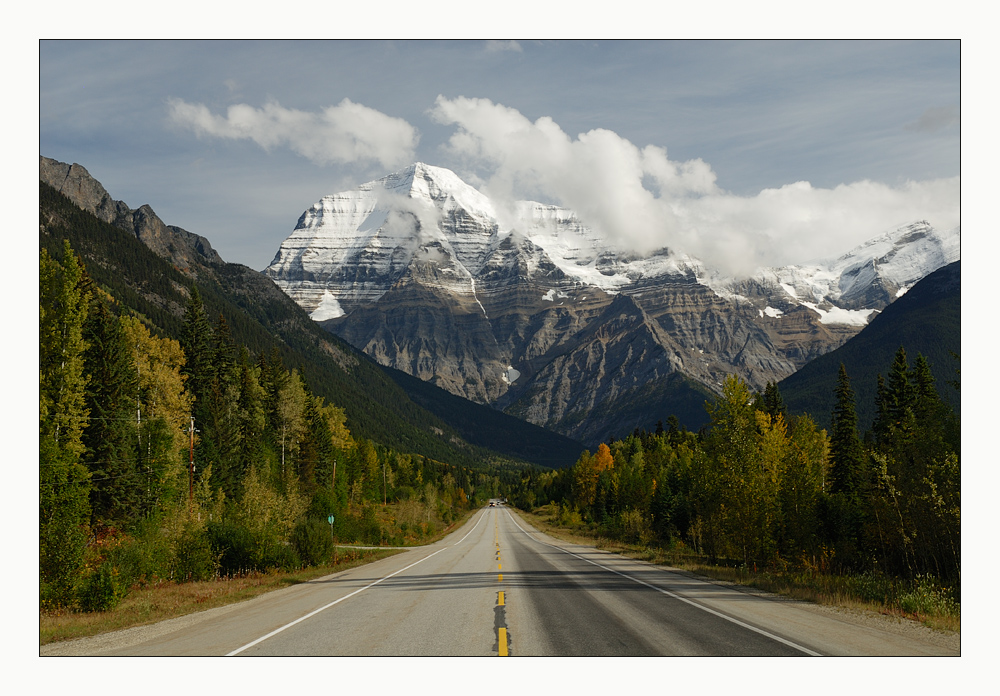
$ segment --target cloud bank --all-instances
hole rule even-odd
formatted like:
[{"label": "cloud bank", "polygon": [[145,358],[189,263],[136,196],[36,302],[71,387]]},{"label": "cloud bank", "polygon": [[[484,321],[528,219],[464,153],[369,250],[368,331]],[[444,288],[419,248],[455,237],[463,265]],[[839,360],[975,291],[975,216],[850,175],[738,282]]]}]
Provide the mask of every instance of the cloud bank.
[{"label": "cloud bank", "polygon": [[204,104],[193,104],[174,98],[168,101],[169,117],[173,123],[193,130],[196,134],[233,139],[250,139],[267,150],[283,145],[318,164],[345,163],[373,161],[392,169],[412,162],[419,137],[416,129],[403,119],[395,118],[345,98],[339,105],[327,107],[317,114],[285,108],[276,102],[269,102],[261,109],[245,104],[230,105],[225,117],[213,114]]},{"label": "cloud bank", "polygon": [[[574,210],[580,218],[620,250],[645,253],[666,247],[698,257],[708,265],[735,274],[749,274],[759,266],[803,262],[840,253],[896,225],[927,218],[933,225],[949,228],[959,224],[959,178],[902,184],[896,187],[864,180],[827,189],[816,189],[807,182],[796,182],[749,197],[737,196],[718,188],[714,171],[701,158],[677,163],[669,159],[665,148],[650,145],[640,148],[610,130],[595,129],[571,139],[551,118],[543,117],[532,122],[516,110],[484,99],[438,97],[430,115],[436,122],[457,127],[446,148],[480,178],[484,190],[501,210],[512,216],[514,199],[536,196]],[[503,224],[516,225],[516,220],[506,219]]]},{"label": "cloud bank", "polygon": [[[445,146],[447,157],[461,164],[459,175],[482,189],[493,201],[503,227],[518,227],[516,200],[536,200],[568,207],[618,251],[643,254],[666,248],[700,258],[706,265],[736,275],[750,274],[759,267],[812,261],[841,253],[887,230],[922,218],[943,229],[959,225],[959,178],[906,182],[896,186],[866,180],[821,189],[803,181],[763,190],[755,196],[738,196],[720,188],[711,166],[702,160],[672,161],[665,147],[636,145],[612,131],[599,128],[571,137],[549,116],[532,121],[515,109],[485,99],[438,97],[428,114],[435,122],[455,128]],[[415,161],[419,134],[410,123],[348,100],[314,113],[288,109],[273,101],[258,109],[241,103],[229,107],[226,116],[212,114],[206,106],[172,98],[169,103],[171,121],[202,136],[252,140],[265,149],[286,147],[318,164],[376,163],[392,171]],[[914,127],[925,129],[947,127],[957,115],[947,110],[928,110]],[[404,208],[426,227],[434,224],[428,211]]]}]

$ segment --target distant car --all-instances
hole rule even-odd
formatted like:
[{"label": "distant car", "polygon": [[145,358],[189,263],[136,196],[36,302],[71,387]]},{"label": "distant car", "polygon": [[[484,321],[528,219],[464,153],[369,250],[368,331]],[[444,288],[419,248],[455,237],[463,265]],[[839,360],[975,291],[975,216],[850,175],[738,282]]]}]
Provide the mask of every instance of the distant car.
[{"label": "distant car", "polygon": [[495,507],[495,503],[494,502],[490,502],[489,505],[489,507]]}]

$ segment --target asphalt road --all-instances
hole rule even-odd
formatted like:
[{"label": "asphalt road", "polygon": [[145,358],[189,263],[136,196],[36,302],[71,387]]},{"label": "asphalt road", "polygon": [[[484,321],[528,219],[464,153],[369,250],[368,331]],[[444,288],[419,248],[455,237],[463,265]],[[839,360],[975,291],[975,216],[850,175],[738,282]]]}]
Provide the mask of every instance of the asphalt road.
[{"label": "asphalt road", "polygon": [[41,654],[293,656],[695,656],[931,655],[948,653],[930,642],[831,616],[803,603],[770,599],[587,547],[564,543],[535,531],[511,509],[485,507],[445,540],[366,565],[268,594],[246,602],[148,627],[73,642]]}]

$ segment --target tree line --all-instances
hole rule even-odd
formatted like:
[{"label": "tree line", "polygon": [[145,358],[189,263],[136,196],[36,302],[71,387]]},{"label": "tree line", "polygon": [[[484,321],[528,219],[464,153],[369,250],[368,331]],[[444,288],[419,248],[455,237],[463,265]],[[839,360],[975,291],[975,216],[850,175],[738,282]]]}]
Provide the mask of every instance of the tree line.
[{"label": "tree line", "polygon": [[277,349],[255,356],[234,341],[226,316],[209,317],[196,287],[191,288],[179,339],[160,336],[92,280],[68,241],[60,259],[40,251],[39,396],[40,434],[39,446],[40,594],[42,608],[106,609],[118,602],[135,582],[201,580],[221,575],[326,563],[334,541],[402,544],[434,534],[468,508],[498,495],[503,472],[456,466],[390,448],[349,433],[344,409],[313,393],[300,366],[286,367]]},{"label": "tree line", "polygon": [[[624,439],[600,444],[595,454],[584,452],[572,468],[557,472],[525,472],[510,499],[526,509],[545,502],[557,502],[563,522],[590,526],[596,533],[630,542],[689,550],[708,557],[711,562],[765,568],[799,568],[846,574],[872,574],[909,579],[930,576],[955,585],[960,581],[960,423],[954,411],[941,399],[926,360],[919,354],[911,364],[901,346],[886,376],[877,377],[877,417],[869,432],[858,433],[854,394],[847,371],[841,364],[830,433],[820,429],[808,415],[790,416],[775,384],[756,394],[737,376],[726,379],[721,397],[706,405],[711,422],[696,434],[680,427],[673,415],[653,433],[636,431]],[[959,388],[957,377],[947,388]]]}]

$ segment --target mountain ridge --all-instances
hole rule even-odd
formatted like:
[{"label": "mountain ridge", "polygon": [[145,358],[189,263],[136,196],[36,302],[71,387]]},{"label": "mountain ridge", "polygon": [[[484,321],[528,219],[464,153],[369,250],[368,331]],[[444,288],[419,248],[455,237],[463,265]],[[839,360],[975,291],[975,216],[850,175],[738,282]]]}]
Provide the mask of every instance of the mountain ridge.
[{"label": "mountain ridge", "polygon": [[[843,344],[923,276],[959,256],[960,230],[937,231],[923,220],[899,226],[832,260],[764,270],[744,280],[729,278],[707,269],[696,259],[666,248],[644,257],[614,249],[567,209],[533,202],[516,204],[517,224],[502,223],[511,216],[447,169],[419,164],[323,199],[304,214],[265,272],[322,325],[383,364],[407,372],[481,404],[488,404],[587,443],[615,434],[606,413],[620,412],[629,375],[646,374],[654,381],[674,372],[686,378],[667,381],[718,393],[725,376],[734,372],[756,389],[789,376],[811,360]],[[617,322],[604,311],[621,296],[631,296],[643,322]],[[691,402],[687,396],[672,401],[665,385],[655,400],[662,407]],[[645,350],[615,349],[637,341]]]},{"label": "mountain ridge", "polygon": [[[272,282],[262,274],[245,266],[214,260],[218,255],[187,256],[192,263],[180,268],[168,246],[173,240],[176,251],[189,238],[171,239],[174,227],[164,225],[167,244],[151,245],[131,227],[114,223],[135,211],[114,199],[79,165],[67,165],[41,157],[40,178],[40,246],[61,255],[61,238],[69,239],[96,282],[141,316],[158,334],[178,336],[190,286],[196,283],[210,317],[225,316],[235,340],[256,355],[276,347],[289,368],[299,368],[317,393],[345,408],[351,432],[397,449],[469,466],[500,456],[521,461],[553,462],[572,463],[583,446],[526,423],[509,442],[493,442],[504,448],[500,452],[483,449],[481,434],[465,426],[471,418],[481,430],[490,430],[492,416],[503,417],[491,409],[468,404],[457,413],[443,408],[434,413],[418,405],[375,361],[319,327]],[[71,170],[77,184],[65,190],[80,197],[75,201],[48,184],[46,177],[62,184]],[[100,218],[93,212],[102,208],[113,213]],[[461,420],[463,429],[453,427],[448,420]],[[533,443],[531,449],[518,448],[522,441]]]}]

